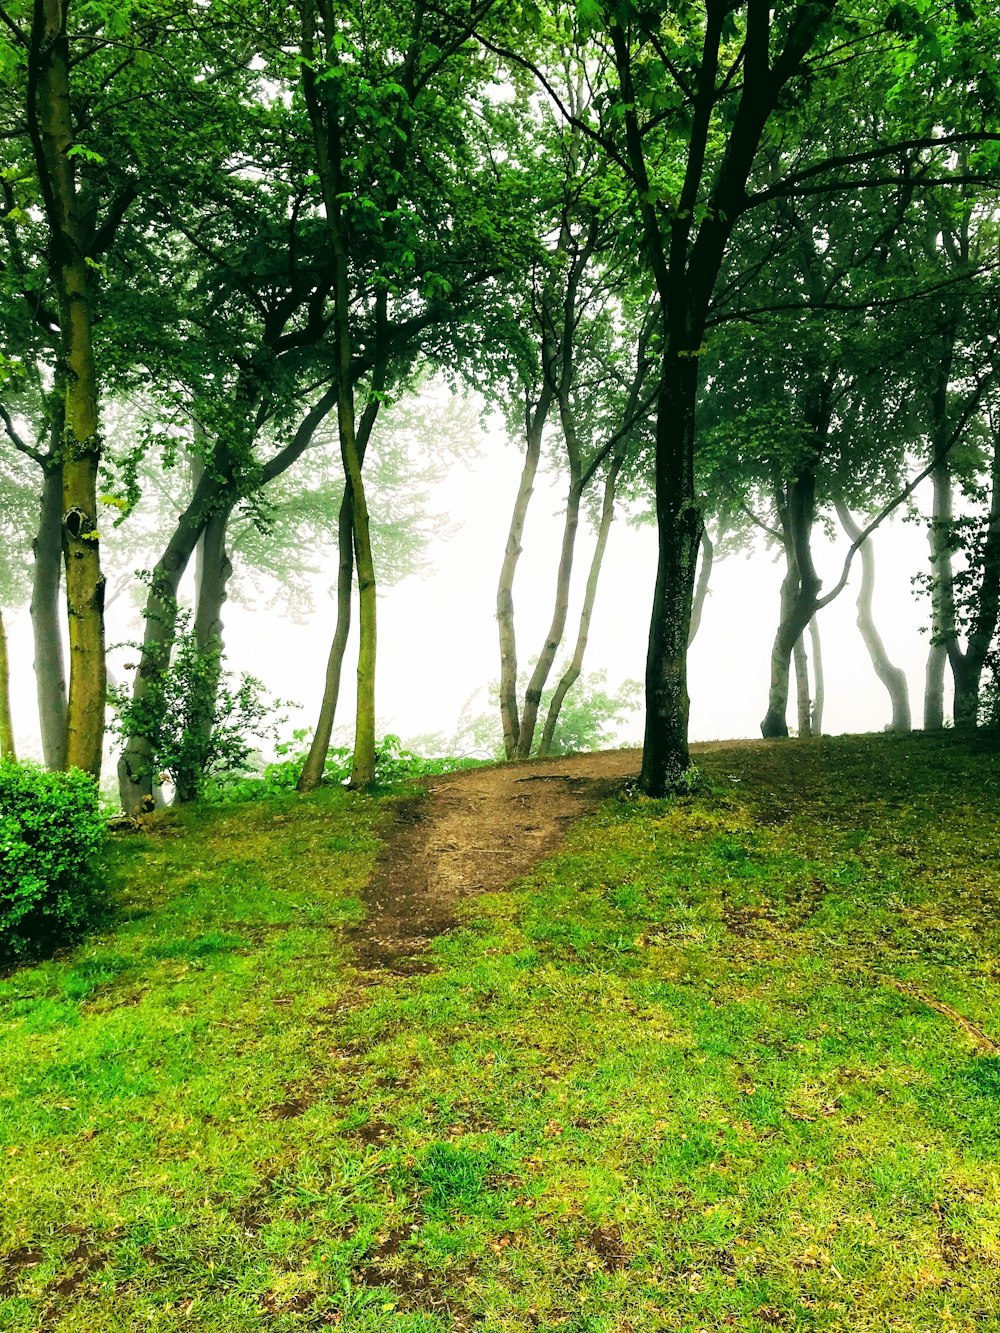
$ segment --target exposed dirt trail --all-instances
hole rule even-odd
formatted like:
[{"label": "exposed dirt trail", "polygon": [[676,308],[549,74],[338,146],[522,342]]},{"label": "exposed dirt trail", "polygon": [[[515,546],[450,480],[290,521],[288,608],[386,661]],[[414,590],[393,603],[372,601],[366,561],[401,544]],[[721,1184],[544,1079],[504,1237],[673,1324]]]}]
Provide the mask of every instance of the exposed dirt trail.
[{"label": "exposed dirt trail", "polygon": [[639,773],[640,751],[625,750],[554,758],[466,771],[428,780],[426,796],[402,804],[375,871],[363,895],[367,917],[352,933],[358,963],[364,968],[380,967],[405,974],[428,966],[418,957],[430,940],[456,924],[455,906],[465,897],[502,888],[560,846],[568,826],[595,809],[624,780]]}]

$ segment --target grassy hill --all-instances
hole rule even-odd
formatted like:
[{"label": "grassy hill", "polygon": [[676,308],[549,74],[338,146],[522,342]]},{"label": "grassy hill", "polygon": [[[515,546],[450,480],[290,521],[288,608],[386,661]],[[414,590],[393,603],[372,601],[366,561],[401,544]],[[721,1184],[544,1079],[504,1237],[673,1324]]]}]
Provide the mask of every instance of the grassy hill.
[{"label": "grassy hill", "polygon": [[711,785],[700,795],[661,802],[616,798],[571,830],[565,849],[508,891],[471,901],[461,930],[438,939],[426,969],[403,975],[355,971],[349,937],[392,802],[334,791],[168,816],[115,841],[107,880],[115,912],[99,937],[57,960],[0,978],[0,1329],[68,1333],[287,1330],[600,1333],[780,1329],[960,1333],[1000,1328],[1000,760],[951,736],[713,746],[697,759]]}]

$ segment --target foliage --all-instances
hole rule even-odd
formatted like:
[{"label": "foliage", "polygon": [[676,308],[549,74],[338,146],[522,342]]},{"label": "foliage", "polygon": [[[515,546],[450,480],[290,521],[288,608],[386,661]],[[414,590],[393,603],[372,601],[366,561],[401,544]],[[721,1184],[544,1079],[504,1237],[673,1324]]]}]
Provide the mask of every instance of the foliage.
[{"label": "foliage", "polygon": [[0,962],[27,956],[77,935],[94,915],[100,858],[105,838],[96,784],[84,772],[48,773],[33,764],[4,761],[0,763]]},{"label": "foliage", "polygon": [[[278,758],[258,772],[222,774],[215,776],[202,787],[202,798],[213,803],[226,803],[242,800],[260,800],[295,790],[308,750],[309,730],[297,729],[290,740],[279,743],[274,748]],[[376,746],[375,789],[383,791],[396,791],[414,784],[422,778],[477,767],[484,760],[451,754],[426,755],[404,745],[398,736],[388,733]],[[353,762],[353,750],[348,746],[330,746],[324,772],[324,784],[344,787],[349,783]]]},{"label": "foliage", "polygon": [[353,1333],[448,1333],[441,1309],[460,1310],[486,1333],[818,1329],[826,1333],[972,1333],[989,1328],[1000,1297],[1000,1211],[994,1179],[1000,1140],[1000,1064],[952,1014],[997,1039],[1000,1013],[995,986],[1000,807],[996,757],[947,738],[716,747],[697,757],[720,791],[685,802],[615,801],[570,832],[568,845],[512,890],[473,900],[464,929],[439,940],[424,972],[357,972],[350,951],[377,845],[379,802],[334,788],[242,808],[170,811],[113,845],[110,883],[126,909],[114,929],[68,956],[0,980],[1,1323],[20,1333],[46,1323],[56,1333],[111,1333],[158,1325],[215,1333],[342,1327]]},{"label": "foliage", "polygon": [[274,738],[283,720],[275,711],[284,705],[269,698],[259,680],[243,672],[237,681],[223,666],[223,655],[219,647],[202,648],[190,628],[191,612],[178,613],[176,634],[160,648],[157,674],[148,690],[138,701],[124,684],[109,689],[109,701],[116,714],[112,729],[124,743],[135,734],[150,738],[154,772],[166,772],[185,799],[196,799],[207,776],[245,771],[258,743]]}]

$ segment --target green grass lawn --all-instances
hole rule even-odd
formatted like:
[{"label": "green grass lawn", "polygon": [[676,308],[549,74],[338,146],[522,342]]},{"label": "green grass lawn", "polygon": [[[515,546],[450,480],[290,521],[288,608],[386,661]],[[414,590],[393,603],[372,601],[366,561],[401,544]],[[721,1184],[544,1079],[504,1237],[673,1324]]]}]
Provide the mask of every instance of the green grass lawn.
[{"label": "green grass lawn", "polygon": [[1000,1053],[1000,924],[1000,760],[945,737],[804,742],[715,750],[698,758],[713,786],[707,794],[663,802],[615,800],[573,830],[565,850],[508,892],[469,903],[463,929],[438,941],[427,974],[369,978],[353,972],[344,930],[360,916],[359,889],[372,864],[386,804],[341,792],[189,813],[115,842],[108,881],[118,912],[100,936],[62,958],[0,979],[0,1329],[75,1332],[341,1329],[393,1333],[839,1330],[953,1333],[1000,1329]]}]

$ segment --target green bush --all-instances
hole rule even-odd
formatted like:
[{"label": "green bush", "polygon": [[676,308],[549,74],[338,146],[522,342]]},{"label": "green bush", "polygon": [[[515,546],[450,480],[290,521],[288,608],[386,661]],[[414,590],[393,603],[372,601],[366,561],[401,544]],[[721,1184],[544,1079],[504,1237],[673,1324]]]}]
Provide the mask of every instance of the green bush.
[{"label": "green bush", "polygon": [[35,954],[78,933],[94,915],[98,861],[105,835],[96,784],[84,772],[48,773],[34,765],[0,762],[0,961],[11,961]]}]

